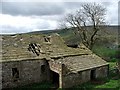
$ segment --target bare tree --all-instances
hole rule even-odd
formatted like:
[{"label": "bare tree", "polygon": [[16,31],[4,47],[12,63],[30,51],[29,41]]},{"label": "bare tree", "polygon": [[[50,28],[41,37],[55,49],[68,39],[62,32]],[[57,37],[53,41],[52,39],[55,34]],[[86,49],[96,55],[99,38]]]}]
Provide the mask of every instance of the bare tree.
[{"label": "bare tree", "polygon": [[[94,45],[97,38],[96,39],[97,32],[101,30],[100,27],[100,26],[105,24],[105,20],[106,8],[105,9],[102,5],[94,3],[86,3],[88,4],[83,4],[81,9],[80,9],[74,13],[70,13],[66,15],[65,20],[66,26],[70,26],[75,28],[80,37],[82,41],[88,48],[92,49],[93,45]],[[87,30],[87,26],[92,26],[93,28],[91,32],[91,33],[88,34],[89,30]]]}]

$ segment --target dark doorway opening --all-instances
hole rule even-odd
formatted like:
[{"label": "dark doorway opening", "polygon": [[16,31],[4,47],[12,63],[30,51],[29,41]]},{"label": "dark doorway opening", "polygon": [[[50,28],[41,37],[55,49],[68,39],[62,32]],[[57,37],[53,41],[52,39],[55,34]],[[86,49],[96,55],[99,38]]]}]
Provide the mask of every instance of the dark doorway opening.
[{"label": "dark doorway opening", "polygon": [[52,84],[54,84],[55,88],[59,88],[59,74],[53,71],[51,71],[52,73]]},{"label": "dark doorway opening", "polygon": [[96,78],[96,70],[94,69],[95,70],[91,70],[91,75],[90,73],[91,80],[95,80]]},{"label": "dark doorway opening", "polygon": [[45,73],[46,68],[45,65],[42,65],[41,68],[41,72],[42,74]]}]

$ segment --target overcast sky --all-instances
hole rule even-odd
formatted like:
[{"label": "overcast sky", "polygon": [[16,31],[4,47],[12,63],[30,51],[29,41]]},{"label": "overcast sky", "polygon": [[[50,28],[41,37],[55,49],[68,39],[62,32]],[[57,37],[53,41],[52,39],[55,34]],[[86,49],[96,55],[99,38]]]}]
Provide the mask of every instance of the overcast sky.
[{"label": "overcast sky", "polygon": [[[80,6],[84,0],[78,0],[73,2],[73,0],[67,0],[65,3],[65,0],[64,1],[64,2],[60,0],[53,0],[53,2],[49,2],[46,0],[39,1],[37,0],[29,0],[29,3],[28,0],[21,0],[16,2],[12,0],[6,0],[2,1],[0,0],[0,27],[1,31],[0,33],[10,34],[17,33],[21,33],[35,31],[46,30],[50,30],[57,29],[58,27],[58,22],[66,13],[75,11],[76,10],[80,8]],[[120,0],[108,1],[110,2],[103,0],[87,0],[90,2],[94,2],[96,1],[101,4],[107,8],[107,12],[106,19],[107,23],[111,25],[117,25],[118,23],[118,1]],[[58,2],[55,2],[56,1]]]}]

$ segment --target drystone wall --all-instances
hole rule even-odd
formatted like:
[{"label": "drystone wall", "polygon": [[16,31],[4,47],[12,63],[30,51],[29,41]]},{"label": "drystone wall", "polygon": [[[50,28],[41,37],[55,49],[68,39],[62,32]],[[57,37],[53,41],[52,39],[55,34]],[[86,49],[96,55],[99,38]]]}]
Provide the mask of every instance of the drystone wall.
[{"label": "drystone wall", "polygon": [[63,84],[63,88],[66,88],[71,87],[76,85],[80,85],[82,83],[86,82],[90,80],[90,70],[85,70],[87,71],[82,71],[78,73],[73,73],[66,75],[65,74],[62,78],[63,82],[62,86]]},{"label": "drystone wall", "polygon": [[106,65],[104,66],[103,66],[96,68],[96,73],[95,71],[96,75],[96,78],[103,78],[108,76],[108,71],[109,73],[108,69],[109,71],[109,67],[110,66]]},{"label": "drystone wall", "polygon": [[71,73],[67,75],[62,75],[62,88],[66,88],[71,87],[77,85],[79,85],[85,82],[87,82],[93,79],[92,77],[91,79],[91,74],[94,74],[90,72],[92,72],[92,70],[95,70],[94,75],[94,79],[107,77],[108,75],[108,67],[109,69],[108,65],[105,66],[103,66],[95,68],[82,71],[80,71],[77,73]]},{"label": "drystone wall", "polygon": [[49,65],[51,70],[55,72],[60,74],[61,72],[62,74],[62,65],[59,63],[57,63],[53,61],[49,61]]},{"label": "drystone wall", "polygon": [[20,86],[29,84],[34,83],[42,82],[44,81],[48,81],[50,80],[49,73],[50,75],[49,71],[50,72],[48,65],[47,65],[45,60],[25,60],[27,61],[22,61],[6,62],[2,63],[2,88],[7,88]]}]

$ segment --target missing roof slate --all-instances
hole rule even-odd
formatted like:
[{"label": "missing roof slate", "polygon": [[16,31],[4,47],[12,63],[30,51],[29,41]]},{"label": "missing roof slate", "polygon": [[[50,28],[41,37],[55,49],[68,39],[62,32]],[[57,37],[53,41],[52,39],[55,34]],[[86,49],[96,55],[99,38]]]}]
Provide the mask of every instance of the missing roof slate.
[{"label": "missing roof slate", "polygon": [[40,47],[41,49],[40,45],[39,45],[35,43],[30,43],[28,49],[28,51],[30,51],[37,55],[38,57],[40,53]]}]

